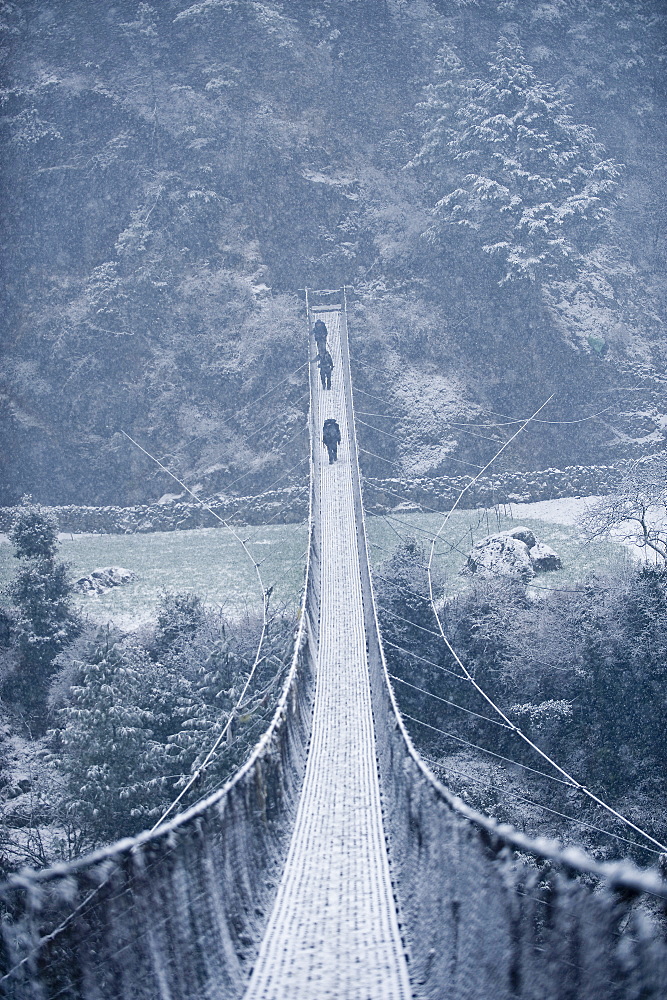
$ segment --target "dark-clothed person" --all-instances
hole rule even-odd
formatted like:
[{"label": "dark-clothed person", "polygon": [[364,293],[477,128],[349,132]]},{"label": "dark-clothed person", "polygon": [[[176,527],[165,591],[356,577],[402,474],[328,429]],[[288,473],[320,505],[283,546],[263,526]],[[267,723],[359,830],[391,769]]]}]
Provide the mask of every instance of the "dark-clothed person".
[{"label": "dark-clothed person", "polygon": [[318,351],[319,354],[323,354],[326,348],[326,343],[328,332],[326,325],[320,318],[314,323],[313,332]]},{"label": "dark-clothed person", "polygon": [[329,390],[331,389],[331,376],[334,366],[333,360],[328,350],[324,350],[324,352],[318,355],[318,365],[320,373],[322,388]]},{"label": "dark-clothed person", "polygon": [[327,449],[329,457],[329,465],[337,460],[337,452],[338,446],[341,440],[341,435],[339,426],[336,420],[331,417],[324,421],[323,430],[323,442]]}]

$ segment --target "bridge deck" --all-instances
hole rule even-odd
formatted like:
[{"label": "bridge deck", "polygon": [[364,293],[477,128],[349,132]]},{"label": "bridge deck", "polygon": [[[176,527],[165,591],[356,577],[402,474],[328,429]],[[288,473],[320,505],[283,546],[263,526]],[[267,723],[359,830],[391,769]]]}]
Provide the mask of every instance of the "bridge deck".
[{"label": "bridge deck", "polygon": [[[335,363],[331,391],[320,390],[317,366],[311,364],[313,384],[313,422],[318,459],[315,464],[316,488],[320,490],[321,618],[313,728],[305,779],[285,870],[245,1000],[408,1000],[411,994],[392,892],[383,828],[370,693],[350,465],[351,433],[346,424],[340,345],[340,312],[332,311],[322,315],[329,330],[328,346]],[[330,465],[321,441],[322,422],[331,415],[339,421],[342,437],[337,464]]]}]

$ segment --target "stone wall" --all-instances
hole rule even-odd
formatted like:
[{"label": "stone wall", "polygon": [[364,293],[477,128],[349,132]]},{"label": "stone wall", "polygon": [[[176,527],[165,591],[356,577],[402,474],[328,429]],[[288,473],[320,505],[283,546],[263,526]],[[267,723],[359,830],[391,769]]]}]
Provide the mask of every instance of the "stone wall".
[{"label": "stone wall", "polygon": [[[591,496],[609,493],[618,485],[622,474],[621,464],[605,466],[573,466],[562,469],[550,469],[525,473],[507,473],[485,476],[479,479],[463,497],[459,505],[462,508],[490,507],[499,504],[530,502],[574,496]],[[466,485],[471,482],[471,477],[449,477],[364,479],[364,500],[367,511],[377,514],[397,506],[407,500],[424,509],[446,510],[448,505],[452,505]]]},{"label": "stone wall", "polygon": [[[216,520],[211,513],[195,501],[127,507],[111,506],[98,507],[69,505],[50,508],[58,517],[59,527],[61,532],[124,533],[163,531],[215,526]],[[308,486],[294,487],[250,497],[224,497],[202,498],[218,516],[235,525],[275,523],[292,523],[305,521],[308,516]],[[0,508],[0,531],[6,532],[12,523],[16,507]]]},{"label": "stone wall", "polygon": [[[622,471],[621,463],[607,466],[576,466],[525,473],[505,473],[482,477],[463,497],[460,508],[472,508],[573,496],[588,496],[608,493],[618,484]],[[107,506],[102,507],[64,506],[51,508],[58,518],[60,530],[64,532],[125,533],[164,531],[213,526],[216,522],[211,513],[194,501],[176,502],[129,507]],[[429,507],[442,510],[453,503],[461,491],[470,481],[470,477],[443,477],[363,479],[365,506],[370,513],[383,513],[408,500],[427,511]],[[233,524],[295,523],[305,521],[308,514],[308,486],[295,486],[250,497],[224,497],[202,498],[218,515]],[[9,530],[15,511],[13,507],[0,508],[0,532]]]}]

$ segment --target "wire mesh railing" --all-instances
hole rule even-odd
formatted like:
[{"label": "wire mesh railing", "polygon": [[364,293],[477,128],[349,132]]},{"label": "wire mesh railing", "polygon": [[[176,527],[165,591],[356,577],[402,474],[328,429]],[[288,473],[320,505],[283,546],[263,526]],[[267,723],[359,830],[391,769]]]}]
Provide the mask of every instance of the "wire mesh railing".
[{"label": "wire mesh railing", "polygon": [[[662,998],[667,990],[667,885],[656,871],[644,872],[629,862],[599,864],[578,849],[562,849],[558,842],[532,839],[469,808],[439,781],[415,749],[398,708],[381,640],[368,553],[357,447],[352,469],[379,767],[384,793],[386,835],[389,840],[394,880],[410,953],[411,978],[415,997],[457,1000],[521,997],[530,1000],[592,1000]],[[348,419],[353,429],[354,412],[345,311],[341,334]]]},{"label": "wire mesh railing", "polygon": [[[244,766],[226,785],[153,831],[115,844],[76,861],[39,872],[24,871],[1,887],[0,994],[20,1000],[54,1000],[58,997],[151,1000],[156,997],[184,1000],[207,996],[241,997],[279,881],[301,788],[310,736],[319,622],[318,554],[313,532],[315,499],[311,474],[305,582],[291,663],[273,718]],[[265,620],[268,594],[264,588]]]}]

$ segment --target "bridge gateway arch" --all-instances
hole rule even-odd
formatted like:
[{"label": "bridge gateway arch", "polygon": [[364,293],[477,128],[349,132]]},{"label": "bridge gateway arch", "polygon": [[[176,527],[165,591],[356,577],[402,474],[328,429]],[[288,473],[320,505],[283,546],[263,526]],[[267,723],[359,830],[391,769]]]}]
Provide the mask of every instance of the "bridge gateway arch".
[{"label": "bridge gateway arch", "polygon": [[[57,997],[120,1000],[326,1000],[446,1000],[598,1000],[658,1000],[667,996],[667,886],[656,874],[641,872],[630,864],[600,865],[579,852],[532,840],[467,808],[436,780],[414,749],[400,717],[385,664],[374,602],[364,524],[349,358],[345,289],[307,295],[308,329],[316,315],[325,320],[335,366],[332,390],[321,390],[316,365],[310,364],[311,488],[308,555],[300,619],[290,671],[271,725],[244,766],[224,788],[152,833],[125,840],[71,864],[15,877],[3,887],[3,989],[16,1000],[53,1000]],[[338,461],[330,465],[321,442],[322,423],[333,416],[342,430]],[[549,862],[549,877],[538,876],[536,862]]]}]

